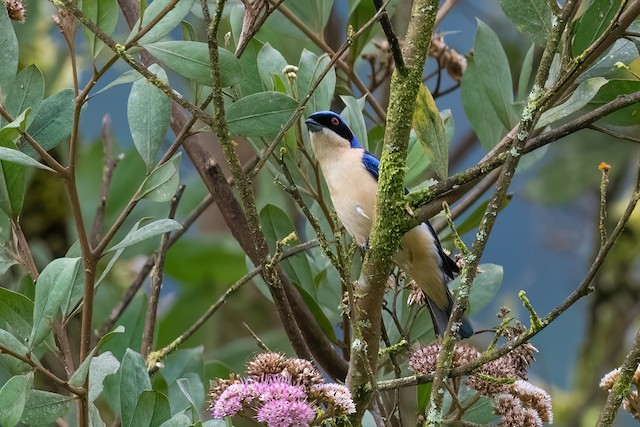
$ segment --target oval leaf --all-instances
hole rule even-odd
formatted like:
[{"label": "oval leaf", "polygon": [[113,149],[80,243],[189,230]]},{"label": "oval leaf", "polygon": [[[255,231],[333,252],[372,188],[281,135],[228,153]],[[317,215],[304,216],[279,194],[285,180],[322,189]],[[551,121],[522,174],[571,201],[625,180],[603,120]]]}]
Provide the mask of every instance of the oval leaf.
[{"label": "oval leaf", "polygon": [[59,418],[64,417],[71,403],[75,402],[76,396],[67,396],[40,390],[31,390],[27,398],[24,411],[20,421],[28,425],[46,425],[53,424]]},{"label": "oval leaf", "polygon": [[595,77],[581,82],[574,92],[571,95],[568,100],[563,103],[544,112],[536,125],[536,128],[541,128],[565,117],[577,111],[586,105],[609,80],[601,77]]},{"label": "oval leaf", "polygon": [[[326,54],[319,57],[312,52],[304,49],[298,65],[299,69],[296,80],[297,89],[299,98],[303,97],[309,90],[311,86],[328,65],[331,59]],[[305,117],[317,111],[329,110],[333,97],[336,84],[336,76],[335,69],[331,68],[317,87],[305,107]]]},{"label": "oval leaf", "polygon": [[[158,150],[164,141],[165,136],[170,124],[171,101],[161,90],[145,79],[134,81],[128,100],[127,113],[131,134],[136,148],[150,171],[153,167]],[[156,64],[152,64],[148,69],[159,77],[162,81],[167,82],[166,72]]]},{"label": "oval leaf", "polygon": [[141,394],[146,390],[151,390],[151,383],[144,360],[140,354],[128,348],[122,360],[120,371],[120,404],[122,427],[131,427],[135,412],[137,402]]},{"label": "oval leaf", "polygon": [[263,86],[266,90],[273,91],[276,87],[275,83],[276,79],[280,79],[281,82],[284,76],[283,71],[288,64],[283,55],[277,50],[267,43],[260,50],[257,57],[257,62],[259,73]]},{"label": "oval leaf", "polygon": [[68,301],[75,283],[81,275],[81,258],[59,258],[54,260],[45,267],[38,278],[35,295],[33,318],[33,327],[29,340],[29,349],[33,348],[39,344],[51,331],[51,322],[56,319],[60,319],[62,315],[62,303]]},{"label": "oval leaf", "polygon": [[179,185],[179,178],[178,165],[182,154],[179,151],[173,158],[156,168],[151,173],[144,181],[141,187],[139,199],[145,198],[157,202],[166,202],[172,199],[176,192]]},{"label": "oval leaf", "polygon": [[499,0],[500,5],[504,13],[519,31],[538,46],[545,47],[552,25],[553,14],[548,4],[548,0]]},{"label": "oval leaf", "polygon": [[[45,87],[43,75],[37,67],[33,64],[21,71],[9,87],[6,96],[6,109],[10,116],[15,118],[25,110],[30,109],[32,114],[31,120],[33,120],[33,115],[37,113],[39,107],[44,97],[44,91]],[[30,124],[29,120],[26,125]]]},{"label": "oval leaf", "polygon": [[242,98],[229,106],[227,110],[227,118],[230,131],[234,134],[252,137],[260,137],[273,136],[278,133],[286,122],[291,116],[298,104],[296,100],[282,93],[269,91],[255,94]]},{"label": "oval leaf", "polygon": [[29,373],[24,375],[15,376],[9,379],[0,390],[0,425],[7,427],[14,427],[20,420],[24,410],[28,394],[33,385],[33,373]]},{"label": "oval leaf", "polygon": [[[47,151],[57,146],[61,141],[70,136],[72,130],[73,120],[73,113],[75,105],[75,97],[73,89],[66,89],[48,97],[41,103],[38,111],[33,121],[26,131],[37,141],[39,145]],[[33,158],[38,156],[34,149],[29,146],[26,142],[22,141],[18,145],[19,149]]]},{"label": "oval leaf", "polygon": [[[212,86],[211,63],[210,61],[208,44],[194,41],[165,41],[145,45],[145,49],[171,69],[179,74],[200,84],[208,86]],[[225,49],[219,48],[219,60],[221,83],[223,87],[227,87],[237,84],[243,79],[242,70],[239,60],[232,53]]]}]

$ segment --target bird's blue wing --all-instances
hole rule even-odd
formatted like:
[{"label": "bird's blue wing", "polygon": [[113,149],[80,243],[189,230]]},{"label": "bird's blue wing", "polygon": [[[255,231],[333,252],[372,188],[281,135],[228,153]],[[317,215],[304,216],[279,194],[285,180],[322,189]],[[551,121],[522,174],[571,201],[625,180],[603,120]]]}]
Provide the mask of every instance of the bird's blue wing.
[{"label": "bird's blue wing", "polygon": [[379,166],[380,162],[379,159],[369,152],[365,150],[362,157],[362,163],[366,169],[374,178],[377,181],[379,177]]}]

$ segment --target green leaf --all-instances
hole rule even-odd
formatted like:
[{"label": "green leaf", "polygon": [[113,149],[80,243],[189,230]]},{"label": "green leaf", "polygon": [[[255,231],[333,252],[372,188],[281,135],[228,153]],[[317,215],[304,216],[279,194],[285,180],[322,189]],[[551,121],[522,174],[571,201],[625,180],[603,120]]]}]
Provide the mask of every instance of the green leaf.
[{"label": "green leaf", "polygon": [[177,413],[170,419],[159,426],[162,427],[188,427],[192,425],[190,418],[183,413]]},{"label": "green leaf", "polygon": [[408,151],[406,163],[407,170],[405,176],[405,185],[410,188],[417,186],[428,178],[427,171],[430,165],[430,161],[424,148],[417,138],[413,130],[410,135]]},{"label": "green leaf", "polygon": [[[32,114],[36,114],[41,103],[44,97],[44,91],[45,87],[44,78],[38,67],[32,64],[19,73],[8,89],[6,97],[6,109],[8,114],[12,117],[16,117],[29,108]],[[27,126],[31,123],[29,119]]]},{"label": "green leaf", "polygon": [[167,397],[163,394],[154,390],[145,390],[140,395],[137,402],[130,425],[137,427],[154,427],[160,425],[172,417]]},{"label": "green leaf", "polygon": [[484,87],[478,70],[474,58],[470,57],[468,60],[467,68],[462,78],[461,85],[461,97],[464,110],[469,120],[471,125],[484,149],[488,151],[492,149],[508,131],[505,127],[494,109],[487,105],[488,94]]},{"label": "green leaf", "polygon": [[417,138],[420,142],[426,153],[436,173],[441,179],[445,179],[448,175],[448,144],[445,135],[444,126],[439,112],[432,96],[427,87],[421,84],[417,97],[413,117],[413,127]]},{"label": "green leaf", "polygon": [[622,0],[594,0],[593,2],[579,21],[576,26],[572,47],[573,55],[578,56],[587,48],[603,33],[613,20],[620,6]]},{"label": "green leaf", "polygon": [[[299,68],[296,80],[296,85],[299,99],[305,96],[308,92],[311,86],[329,64],[331,59],[327,54],[319,56],[310,51],[303,49],[298,66]],[[327,110],[330,108],[336,84],[336,73],[334,68],[332,67],[315,90],[305,107],[305,117],[315,112]]]},{"label": "green leaf", "polygon": [[363,112],[366,101],[365,96],[358,99],[351,96],[343,96],[339,96],[345,105],[345,109],[342,110],[341,115],[345,120],[345,121],[353,131],[356,137],[366,150],[368,147],[368,137]]},{"label": "green leaf", "polygon": [[[166,133],[170,125],[171,101],[160,89],[145,79],[133,83],[127,106],[127,114],[129,126],[135,147],[140,154],[149,171],[153,168],[158,150],[164,141]],[[157,75],[159,79],[166,83],[167,77],[163,69],[156,64],[152,64],[148,70]]]},{"label": "green leaf", "polygon": [[330,16],[333,3],[333,0],[316,0],[311,2],[293,2],[288,6],[293,13],[311,29],[315,34],[321,34],[324,30]]},{"label": "green leaf", "polygon": [[[21,151],[14,145],[15,148],[4,146],[0,146],[0,160],[18,165],[35,167],[41,169],[49,171],[54,172],[51,168],[39,162]],[[1,140],[0,144],[2,144]]]},{"label": "green leaf", "polygon": [[[238,92],[241,98],[246,96],[264,91],[262,84],[261,79],[249,77],[261,75],[259,73],[257,62],[257,56],[263,45],[262,43],[255,39],[252,39],[248,44],[239,60],[242,70],[243,76],[247,76],[247,78],[243,78],[237,87]],[[239,7],[234,7],[232,10],[232,16],[235,10],[243,10]]]},{"label": "green leaf", "polygon": [[2,46],[2,59],[0,62],[0,90],[5,94],[9,85],[13,80],[16,75],[18,64],[18,42],[5,6],[0,9],[0,46]]},{"label": "green leaf", "polygon": [[90,402],[94,402],[99,397],[103,390],[105,378],[116,373],[120,367],[120,364],[111,352],[106,352],[93,358],[91,361],[89,372],[89,384],[88,397]]},{"label": "green leaf", "polygon": [[[73,89],[65,89],[47,98],[42,102],[34,119],[27,129],[28,133],[34,138],[43,149],[47,151],[57,146],[61,141],[70,136],[73,125],[73,113],[75,106],[75,97]],[[25,142],[23,141],[17,144],[21,151],[32,157],[36,157],[38,153]]]},{"label": "green leaf", "polygon": [[518,84],[518,95],[517,100],[521,102],[525,100],[528,94],[529,83],[532,72],[533,66],[533,60],[535,44],[532,44],[524,58],[520,73]]},{"label": "green leaf", "polygon": [[[576,79],[576,84],[588,78],[601,76],[604,77],[615,78],[619,71],[616,65],[619,61],[625,64],[629,63],[638,56],[639,47],[625,37],[617,40],[609,50],[600,56],[600,58],[588,69]],[[640,26],[639,24],[636,31],[640,31]],[[631,26],[628,30],[631,31]]]},{"label": "green leaf", "polygon": [[[603,105],[613,100],[617,97],[624,94],[628,94],[640,91],[640,80],[611,80],[600,89],[596,95],[588,104],[588,109],[594,109]],[[635,103],[612,113],[599,120],[598,123],[619,126],[631,126],[640,124],[640,103]]]},{"label": "green leaf", "polygon": [[59,418],[64,417],[70,406],[77,399],[73,396],[66,396],[55,393],[39,390],[31,390],[28,395],[26,402],[24,411],[22,415],[21,422],[30,425],[38,425],[53,424]]},{"label": "green leaf", "polygon": [[[118,19],[118,6],[116,0],[82,0],[82,10],[86,17],[92,21],[106,34],[110,37],[116,27]],[[93,58],[97,57],[104,45],[102,41],[96,37],[96,35],[86,27],[83,26],[84,33],[88,43],[90,52]]]},{"label": "green leaf", "polygon": [[[4,246],[0,246],[0,276],[4,275],[8,271],[11,266],[18,264],[18,262],[15,257],[11,254],[9,252]],[[0,308],[0,317],[2,317],[2,309]],[[2,298],[0,298],[0,307],[2,302]],[[0,287],[0,290],[5,288]]]},{"label": "green leaf", "polygon": [[30,334],[32,325],[33,307],[33,303],[28,297],[0,286],[0,318],[7,322],[19,337],[26,340]]},{"label": "green leaf", "polygon": [[54,260],[46,266],[39,276],[36,288],[33,315],[33,327],[28,341],[30,350],[45,339],[51,331],[51,323],[56,320],[60,319],[62,315],[62,305],[68,302],[74,284],[82,274],[81,269],[81,258],[59,258]]},{"label": "green leaf", "polygon": [[504,13],[519,31],[532,41],[539,46],[544,47],[549,36],[552,27],[553,13],[548,4],[548,0],[499,0],[500,5]]},{"label": "green leaf", "polygon": [[89,410],[89,427],[106,427],[106,425],[102,419],[99,410],[94,403],[90,403]]},{"label": "green leaf", "polygon": [[418,414],[424,414],[428,405],[431,393],[432,387],[432,383],[428,383],[424,384],[417,385],[418,412]]},{"label": "green leaf", "polygon": [[266,91],[247,96],[231,104],[227,109],[227,117],[229,128],[232,134],[248,136],[249,137],[266,137],[276,135],[291,116],[299,103],[296,100],[282,93]]},{"label": "green leaf", "polygon": [[179,185],[179,174],[178,167],[181,156],[181,152],[179,152],[168,161],[157,167],[146,177],[141,186],[139,199],[145,198],[157,202],[166,202],[172,199],[176,192]]},{"label": "green leaf", "polygon": [[[145,45],[145,49],[171,69],[181,75],[202,85],[212,86],[212,75],[208,44],[195,41],[165,41]],[[222,87],[232,86],[242,81],[243,77],[240,61],[232,53],[225,49],[219,47],[219,62]]]},{"label": "green leaf", "polygon": [[104,344],[113,338],[116,334],[123,333],[125,329],[121,324],[112,331],[106,334],[102,337],[80,365],[69,379],[69,384],[78,387],[82,386],[84,383],[86,378],[90,371],[92,361],[95,355]]},{"label": "green leaf", "polygon": [[145,390],[151,390],[151,384],[145,362],[141,355],[130,349],[127,349],[121,363],[120,372],[120,404],[122,427],[126,427],[135,426],[133,422],[135,411],[135,407],[140,396]]},{"label": "green leaf", "polygon": [[476,33],[474,44],[474,60],[479,79],[487,95],[484,108],[487,109],[487,100],[505,128],[510,129],[519,119],[513,107],[513,94],[511,74],[507,57],[500,41],[495,32],[483,22],[478,19],[478,29]]},{"label": "green leaf", "polygon": [[133,299],[130,304],[125,310],[117,323],[125,326],[125,332],[119,335],[104,345],[103,350],[112,352],[116,359],[121,360],[128,348],[140,348],[141,344],[144,326],[147,303],[147,295],[143,295],[139,292]]},{"label": "green leaf", "polygon": [[115,86],[134,82],[143,78],[144,77],[135,70],[130,70],[125,72],[101,89],[94,94],[93,97]]},{"label": "green leaf", "polygon": [[0,425],[7,427],[13,427],[20,421],[25,407],[27,396],[33,385],[33,373],[32,372],[22,375],[14,376],[8,380],[0,390]]},{"label": "green leaf", "polygon": [[[28,364],[17,359],[12,356],[3,354],[0,353],[0,365],[4,368],[11,374],[15,375],[25,373],[31,370],[31,368]],[[13,335],[6,330],[0,329],[0,345],[10,349],[22,355],[27,355],[29,352],[25,345]],[[33,354],[31,354],[31,359],[34,360],[35,358]]]},{"label": "green leaf", "polygon": [[[159,22],[137,41],[138,45],[143,45],[155,42],[161,39],[179,25],[191,10],[196,0],[180,0]],[[142,19],[142,25],[138,19],[131,33],[127,39],[127,42],[133,38],[140,28],[144,28],[149,23],[172,1],[170,0],[154,0],[145,10]]]},{"label": "green leaf", "polygon": [[104,252],[106,253],[114,251],[131,246],[152,237],[165,233],[181,229],[182,227],[178,222],[172,219],[160,219],[131,232],[119,243]]},{"label": "green leaf", "polygon": [[541,128],[547,125],[562,119],[582,108],[594,98],[602,86],[603,86],[609,81],[601,76],[582,81],[571,95],[567,101],[544,112],[536,125],[536,128]]},{"label": "green leaf", "polygon": [[283,70],[288,64],[283,55],[268,43],[266,43],[261,48],[257,56],[257,65],[261,81],[264,88],[269,91],[274,91],[276,88],[274,84],[274,79],[277,78],[283,79],[284,77]]},{"label": "green leaf", "polygon": [[[469,306],[468,315],[472,315],[480,310],[490,302],[496,295],[502,283],[503,275],[503,267],[495,264],[480,264],[479,271],[471,287],[469,298]],[[450,289],[458,289],[460,282],[460,275],[449,284]]]},{"label": "green leaf", "polygon": [[14,162],[7,161],[6,157],[11,158],[13,154],[20,153],[11,141],[0,140],[0,209],[11,219],[16,220],[19,216],[23,205],[26,188],[25,167]]},{"label": "green leaf", "polygon": [[[480,398],[467,409],[462,417],[463,420],[482,425],[495,425],[491,423],[500,417],[494,413],[493,400],[486,396],[480,396]],[[466,402],[462,403],[466,405]]]}]

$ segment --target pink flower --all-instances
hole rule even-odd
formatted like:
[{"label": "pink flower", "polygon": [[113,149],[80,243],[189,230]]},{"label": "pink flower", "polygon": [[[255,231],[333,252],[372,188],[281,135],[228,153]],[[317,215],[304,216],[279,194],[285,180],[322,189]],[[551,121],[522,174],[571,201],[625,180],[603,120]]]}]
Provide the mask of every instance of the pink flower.
[{"label": "pink flower", "polygon": [[236,414],[243,408],[243,404],[248,404],[251,400],[255,398],[255,387],[249,384],[243,383],[236,383],[227,387],[217,400],[213,406],[213,417],[220,420],[226,416],[231,416]]},{"label": "pink flower", "polygon": [[311,421],[315,418],[315,412],[306,401],[292,401],[284,399],[274,399],[266,401],[262,407],[257,412],[256,418],[259,422],[266,423],[268,427],[304,427],[309,426]]}]

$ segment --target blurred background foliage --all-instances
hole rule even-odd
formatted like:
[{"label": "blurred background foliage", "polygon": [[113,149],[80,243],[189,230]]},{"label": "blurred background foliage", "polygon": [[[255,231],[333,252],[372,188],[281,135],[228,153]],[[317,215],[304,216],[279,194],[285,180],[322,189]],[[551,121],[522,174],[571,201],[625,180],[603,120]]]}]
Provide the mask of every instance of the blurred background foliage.
[{"label": "blurred background foliage", "polygon": [[[495,314],[503,304],[524,321],[527,317],[516,296],[523,288],[540,314],[550,311],[578,284],[598,249],[599,162],[611,164],[608,212],[612,228],[628,195],[638,145],[595,130],[582,130],[551,146],[515,179],[511,201],[500,216],[483,259],[495,288],[476,298],[487,306],[472,309],[472,321],[478,330],[498,324]],[[619,365],[639,324],[640,302],[640,217],[635,215],[595,283],[596,292],[577,304],[532,341],[541,352],[531,372],[533,381],[549,389],[554,399],[557,426],[593,425],[605,393],[596,388],[601,375]],[[207,379],[242,370],[246,359],[259,350],[244,323],[272,349],[292,353],[262,281],[257,279],[232,298],[164,364],[172,368],[154,377],[154,386],[166,392],[173,409],[191,405],[175,386],[177,378],[187,378],[202,409]],[[240,247],[230,235],[216,207],[211,207],[167,253],[156,347],[166,345],[187,328],[233,283],[253,268]],[[130,90],[130,81],[92,97],[82,115],[78,186],[84,217],[92,218],[98,203],[103,157],[101,125],[104,114],[109,114],[116,153],[123,156],[114,173],[106,211],[106,224],[113,223],[145,176],[145,166],[133,147],[124,105]],[[518,94],[505,112],[509,120],[518,119],[530,83],[520,77],[526,72],[527,54],[535,64],[541,52],[512,26],[497,2],[460,1],[438,28],[449,46],[464,55],[472,52],[477,25],[494,31],[503,47],[511,81],[502,81]],[[77,239],[62,185],[41,171],[30,174],[21,222],[39,268],[64,255]],[[299,75],[296,94],[281,74],[284,65],[297,64],[302,72],[305,55],[322,55],[322,49],[278,10],[267,21],[247,48],[267,54],[274,71],[273,79],[243,61],[244,80],[238,90],[242,96],[268,88],[299,97],[306,92]],[[49,16],[55,11],[49,2],[28,1],[28,20],[14,26],[20,45],[20,69],[36,63],[46,82],[45,97],[71,86],[71,69],[65,43]],[[486,152],[475,138],[462,92],[452,89],[458,83],[438,69],[437,62],[429,59],[425,75],[440,112],[450,110],[450,175],[476,163]],[[283,267],[317,305],[313,310],[328,335],[341,335],[339,304],[342,298],[338,275],[316,247],[287,260]],[[376,12],[371,1],[286,1],[288,10],[334,50],[346,40],[348,24],[357,29]],[[258,174],[255,183],[263,228],[272,244],[295,229],[302,242],[313,238],[315,233],[277,182],[283,180],[278,164],[270,164]],[[352,90],[342,69],[335,71],[336,98],[329,89],[316,101],[348,117],[361,142],[373,152],[379,152],[382,134],[375,112]],[[102,324],[159,242],[157,238],[126,249],[97,291],[94,325]],[[366,84],[388,57],[378,24],[373,26],[352,45],[347,59]],[[139,348],[146,297],[138,294],[119,321],[127,330],[103,346],[121,360],[127,348]],[[180,177],[186,188],[176,218],[184,218],[206,196],[206,190],[190,162],[180,162]],[[423,150],[412,140],[407,183],[410,187],[425,185],[434,176]],[[143,200],[121,229],[119,241],[140,217],[165,218],[169,206]],[[205,39],[200,9],[196,3],[186,22],[168,37]],[[181,92],[204,99],[211,90],[165,67],[171,85]],[[16,267],[1,271],[0,282],[33,297],[33,285],[20,277],[25,272]],[[242,2],[229,0],[221,34],[231,31],[235,42],[242,17]],[[77,56],[82,84],[90,77],[91,59],[82,31],[77,32]],[[395,29],[403,35],[410,1],[391,1]],[[420,311],[411,339],[430,340],[426,310]],[[388,76],[383,74],[371,92],[383,106],[387,98]],[[105,74],[98,87],[103,88],[129,69],[119,63]],[[478,132],[479,142],[498,141],[510,126],[488,129],[486,136]],[[295,161],[296,136],[292,130],[285,140],[287,162]],[[121,15],[113,37],[123,40],[130,31]],[[250,159],[252,151],[248,141],[240,141],[245,160]],[[0,217],[2,240],[8,239],[8,220]],[[68,152],[65,141],[52,152],[59,158]],[[640,126],[615,129],[638,137]],[[106,393],[116,393],[115,389],[112,376],[106,381]],[[314,214],[322,208],[304,195]],[[406,319],[417,314],[400,303]],[[0,384],[12,375],[0,368]],[[618,425],[632,425],[630,419],[621,417]],[[463,238],[469,243],[474,236],[472,228]],[[480,199],[458,223],[471,216]],[[262,150],[264,142],[255,137],[252,142]],[[353,270],[357,273],[360,255],[355,255]],[[323,217],[322,228],[329,233],[327,219]],[[106,48],[96,62],[105,62]],[[170,130],[164,148],[174,139]],[[486,345],[482,336],[473,339]],[[404,292],[397,299],[407,301]],[[305,113],[316,110],[312,104]]]}]

